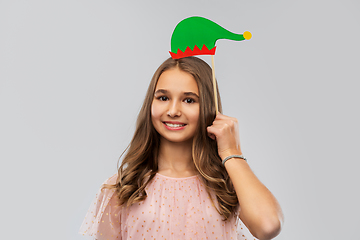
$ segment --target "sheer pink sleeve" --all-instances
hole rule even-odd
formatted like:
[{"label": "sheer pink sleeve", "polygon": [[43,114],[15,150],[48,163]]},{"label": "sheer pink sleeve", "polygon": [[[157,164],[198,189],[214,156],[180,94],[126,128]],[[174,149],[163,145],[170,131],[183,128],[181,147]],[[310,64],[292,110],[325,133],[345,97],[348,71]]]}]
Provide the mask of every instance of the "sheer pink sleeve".
[{"label": "sheer pink sleeve", "polygon": [[[100,189],[88,211],[79,231],[80,234],[91,237],[90,239],[102,240],[111,239],[121,239],[121,233],[120,212],[121,208],[118,204],[118,199],[115,193],[115,189]],[[104,184],[114,184],[117,178],[117,174],[108,179]]]}]

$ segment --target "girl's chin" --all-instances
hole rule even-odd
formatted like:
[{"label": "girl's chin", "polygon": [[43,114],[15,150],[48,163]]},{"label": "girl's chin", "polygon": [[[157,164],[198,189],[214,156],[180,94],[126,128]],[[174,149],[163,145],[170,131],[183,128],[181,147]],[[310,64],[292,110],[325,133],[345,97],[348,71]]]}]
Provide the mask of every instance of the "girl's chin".
[{"label": "girl's chin", "polygon": [[160,142],[165,142],[173,144],[190,144],[191,146],[193,138],[192,137],[190,138],[178,138],[166,136],[162,136]]}]

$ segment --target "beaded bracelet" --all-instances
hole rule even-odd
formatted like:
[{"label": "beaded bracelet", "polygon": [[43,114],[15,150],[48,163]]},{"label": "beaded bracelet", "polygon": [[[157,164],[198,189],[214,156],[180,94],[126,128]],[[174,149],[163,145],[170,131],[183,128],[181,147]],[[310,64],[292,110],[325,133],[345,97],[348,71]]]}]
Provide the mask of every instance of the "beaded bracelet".
[{"label": "beaded bracelet", "polygon": [[222,161],[223,166],[224,165],[226,161],[232,158],[240,158],[246,161],[247,163],[247,159],[242,155],[231,155],[227,157]]}]

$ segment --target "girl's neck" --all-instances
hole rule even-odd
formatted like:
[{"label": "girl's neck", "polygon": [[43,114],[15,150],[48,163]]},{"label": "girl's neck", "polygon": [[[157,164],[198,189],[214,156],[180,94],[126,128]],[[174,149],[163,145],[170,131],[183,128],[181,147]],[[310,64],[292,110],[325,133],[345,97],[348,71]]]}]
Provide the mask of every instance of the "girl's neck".
[{"label": "girl's neck", "polygon": [[182,143],[175,143],[171,142],[161,139],[159,148],[158,163],[158,173],[166,176],[173,177],[185,177],[192,176],[197,174],[197,172],[192,159],[192,145],[191,141]]}]

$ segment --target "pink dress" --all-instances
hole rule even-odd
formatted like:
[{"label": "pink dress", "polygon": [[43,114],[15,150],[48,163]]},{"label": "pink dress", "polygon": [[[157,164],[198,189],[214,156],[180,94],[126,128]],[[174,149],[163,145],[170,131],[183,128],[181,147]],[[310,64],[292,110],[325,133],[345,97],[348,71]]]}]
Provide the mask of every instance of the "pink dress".
[{"label": "pink dress", "polygon": [[[118,200],[114,190],[105,189],[100,191],[97,195],[86,216],[80,228],[80,233],[97,240],[107,240],[118,239],[127,240],[131,239],[138,240],[160,240],[207,239],[211,240],[216,239],[224,239],[251,240],[255,239],[244,225],[239,218],[233,217],[229,220],[224,222],[212,203],[201,180],[197,176],[193,176],[184,178],[175,178],[167,177],[157,173],[153,180],[146,187],[147,198],[142,202],[134,204],[128,208],[122,206],[118,206]],[[116,174],[104,182],[108,184],[114,184],[117,178]]]}]

